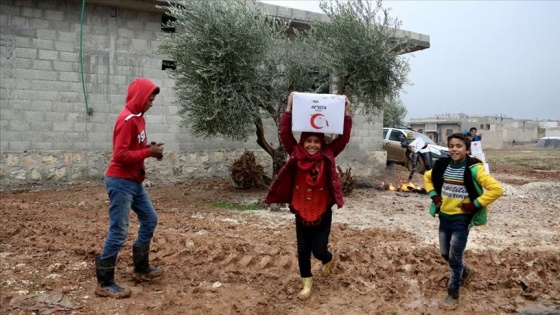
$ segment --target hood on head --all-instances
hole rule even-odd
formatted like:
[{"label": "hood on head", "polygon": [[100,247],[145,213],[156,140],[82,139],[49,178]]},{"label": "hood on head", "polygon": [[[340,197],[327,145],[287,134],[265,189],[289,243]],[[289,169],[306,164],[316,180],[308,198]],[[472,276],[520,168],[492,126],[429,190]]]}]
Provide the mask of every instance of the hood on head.
[{"label": "hood on head", "polygon": [[127,96],[126,101],[126,107],[134,114],[138,114],[142,113],[147,100],[157,87],[153,82],[147,79],[143,78],[138,78],[130,84],[128,88]]},{"label": "hood on head", "polygon": [[322,133],[306,132],[302,132],[300,138],[299,144],[303,145],[306,139],[310,136],[317,136],[319,139],[323,148],[326,144],[325,135]]}]

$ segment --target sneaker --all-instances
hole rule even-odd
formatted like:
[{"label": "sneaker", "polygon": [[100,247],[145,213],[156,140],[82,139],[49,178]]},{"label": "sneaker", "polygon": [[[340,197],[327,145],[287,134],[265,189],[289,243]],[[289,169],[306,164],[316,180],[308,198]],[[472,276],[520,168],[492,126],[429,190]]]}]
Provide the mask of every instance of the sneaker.
[{"label": "sneaker", "polygon": [[472,268],[467,268],[469,267],[465,266],[463,271],[462,276],[461,286],[463,286],[469,283],[470,279],[471,279],[475,272]]}]

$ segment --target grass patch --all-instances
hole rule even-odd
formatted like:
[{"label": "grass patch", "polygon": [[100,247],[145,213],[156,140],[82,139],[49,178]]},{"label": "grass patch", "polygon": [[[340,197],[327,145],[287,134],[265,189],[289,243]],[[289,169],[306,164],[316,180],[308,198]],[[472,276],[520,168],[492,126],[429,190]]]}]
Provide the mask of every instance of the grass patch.
[{"label": "grass patch", "polygon": [[502,167],[510,167],[530,169],[547,170],[560,170],[560,150],[547,148],[534,148],[536,149],[520,150],[485,150],[485,155],[490,166],[494,165],[498,165]]},{"label": "grass patch", "polygon": [[216,208],[222,209],[233,210],[240,210],[244,211],[249,210],[259,210],[263,207],[259,204],[242,204],[227,202],[213,202],[209,204]]}]

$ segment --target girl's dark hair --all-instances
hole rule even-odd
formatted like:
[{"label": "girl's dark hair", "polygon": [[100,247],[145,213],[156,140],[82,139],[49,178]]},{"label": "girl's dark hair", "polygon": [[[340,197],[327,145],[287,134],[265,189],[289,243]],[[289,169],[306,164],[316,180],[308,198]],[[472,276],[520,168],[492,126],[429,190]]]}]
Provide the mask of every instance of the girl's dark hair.
[{"label": "girl's dark hair", "polygon": [[450,140],[455,138],[456,139],[462,140],[464,142],[467,149],[468,150],[472,149],[471,148],[471,141],[469,137],[464,134],[460,133],[455,133],[447,137],[447,142],[449,143]]},{"label": "girl's dark hair", "polygon": [[471,127],[469,131],[470,132],[474,130],[477,131],[477,128],[475,127]]},{"label": "girl's dark hair", "polygon": [[160,92],[160,88],[158,87],[156,87],[152,93],[152,95],[158,95]]}]

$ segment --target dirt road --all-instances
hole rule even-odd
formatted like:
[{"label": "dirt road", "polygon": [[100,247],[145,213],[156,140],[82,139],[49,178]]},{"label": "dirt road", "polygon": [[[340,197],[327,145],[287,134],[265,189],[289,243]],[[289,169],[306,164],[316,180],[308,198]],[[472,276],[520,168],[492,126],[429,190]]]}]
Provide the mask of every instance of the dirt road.
[{"label": "dirt road", "polygon": [[[159,222],[152,245],[152,263],[165,267],[165,274],[161,280],[151,283],[135,283],[132,279],[131,247],[139,223],[133,215],[128,241],[119,257],[116,276],[117,283],[132,288],[133,294],[130,299],[114,300],[95,296],[94,256],[100,252],[108,227],[107,207],[108,200],[102,183],[78,183],[67,185],[4,189],[1,193],[0,218],[1,314],[27,314],[35,307],[35,314],[64,308],[71,314],[421,314],[448,314],[438,306],[445,294],[448,267],[440,256],[437,245],[437,220],[427,214],[429,200],[426,195],[381,191],[374,188],[357,189],[347,198],[345,208],[335,211],[331,243],[339,261],[330,278],[319,277],[320,262],[314,260],[315,281],[312,298],[304,303],[294,298],[300,289],[295,248],[295,233],[292,215],[285,210],[228,210],[216,208],[216,203],[236,205],[260,203],[266,194],[264,190],[236,191],[227,180],[198,180],[179,183],[157,183],[148,189],[159,215]],[[534,171],[513,172],[496,167],[492,174],[505,185],[506,194],[490,207],[490,225],[471,231],[465,259],[476,271],[474,278],[463,290],[457,314],[559,314],[560,307],[560,175]],[[398,182],[407,173],[397,171],[388,173],[382,180]],[[422,180],[418,176],[414,182],[420,185]]]}]

